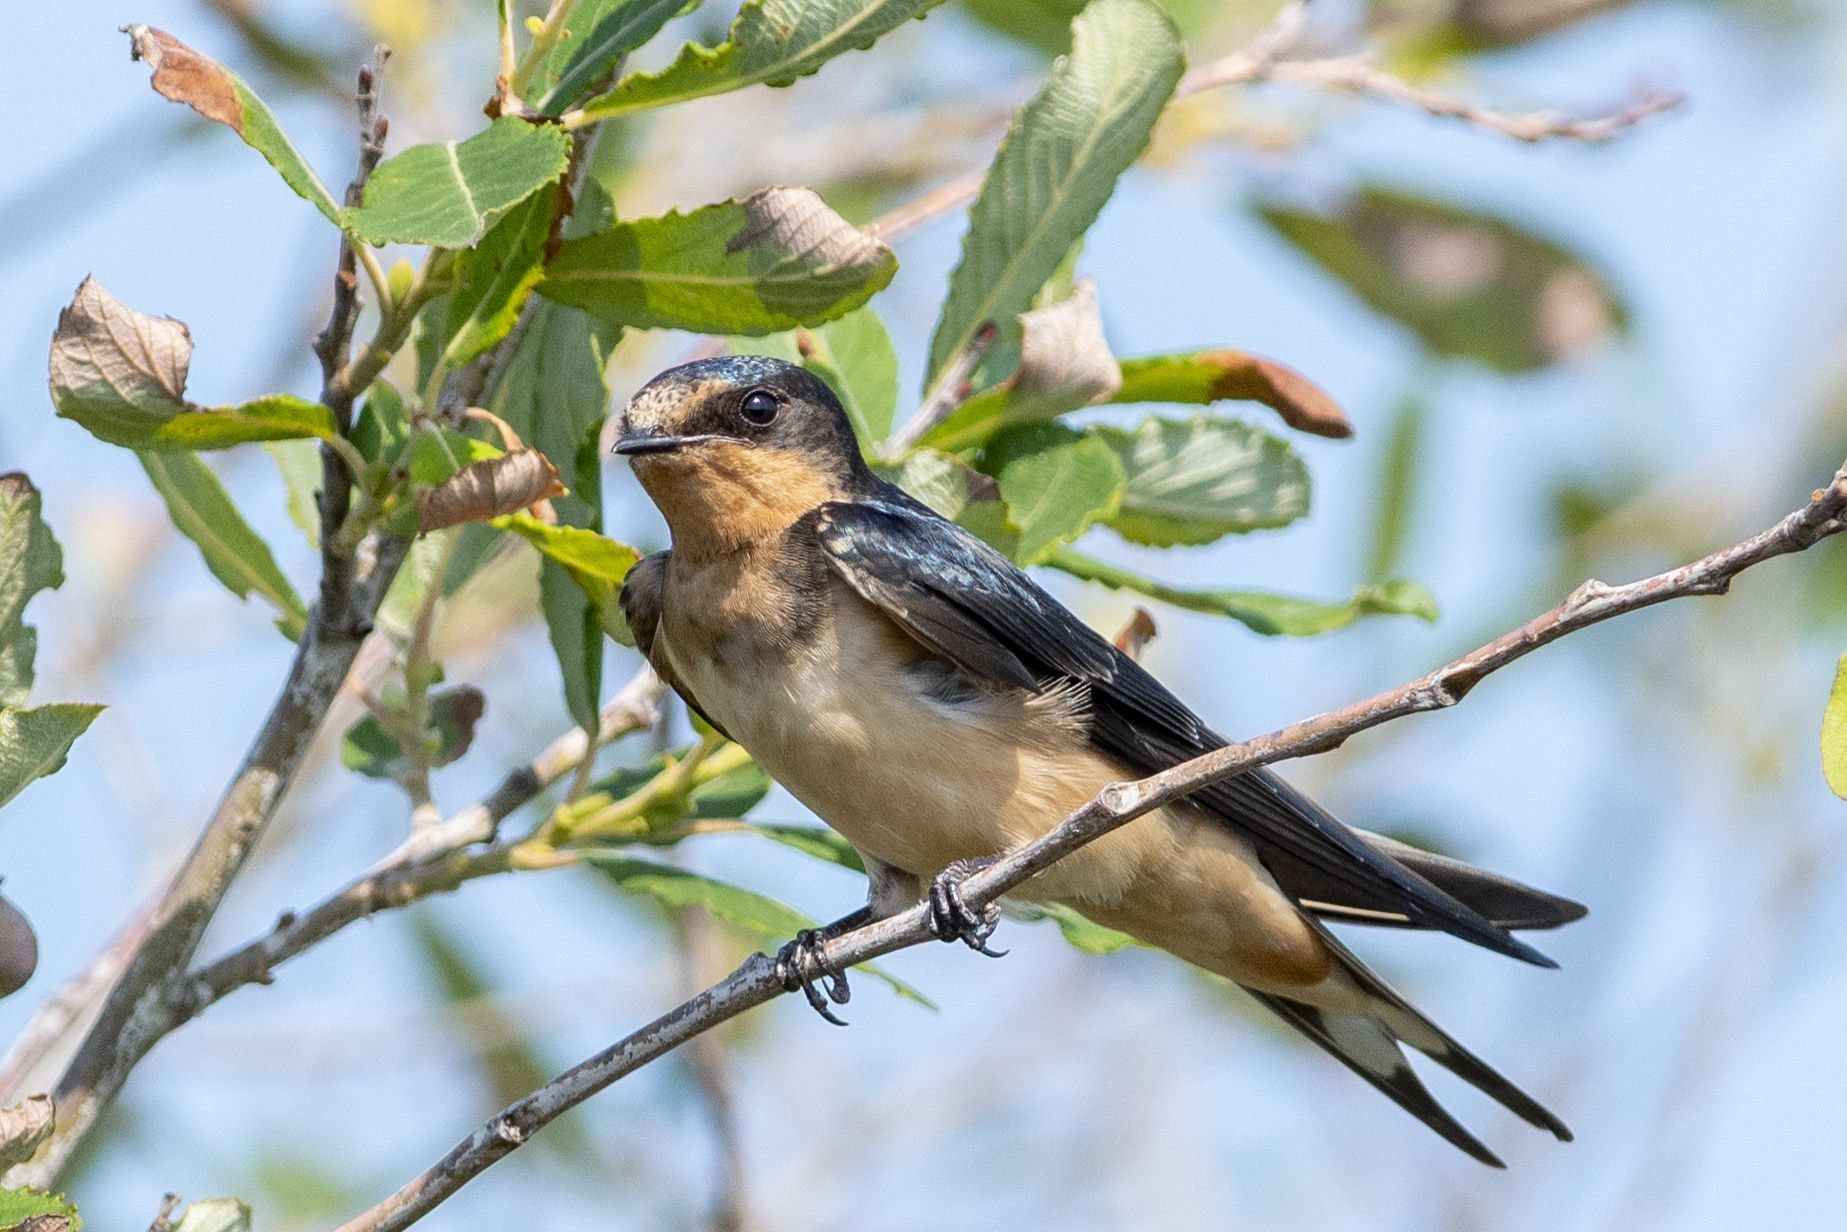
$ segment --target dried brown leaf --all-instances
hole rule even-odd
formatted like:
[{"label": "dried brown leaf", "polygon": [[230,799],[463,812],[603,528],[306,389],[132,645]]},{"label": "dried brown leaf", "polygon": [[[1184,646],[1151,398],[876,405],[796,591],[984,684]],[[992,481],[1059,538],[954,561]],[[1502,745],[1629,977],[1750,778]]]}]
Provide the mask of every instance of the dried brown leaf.
[{"label": "dried brown leaf", "polygon": [[566,493],[556,469],[543,453],[529,447],[468,465],[436,487],[419,495],[418,504],[421,528],[425,533],[469,522],[482,521],[521,510],[550,497]]},{"label": "dried brown leaf", "polygon": [[233,77],[219,64],[184,44],[165,31],[141,23],[122,28],[132,39],[131,57],[147,62],[152,72],[152,87],[169,100],[185,103],[206,118],[226,125],[242,135],[244,123],[243,106]]},{"label": "dried brown leaf", "polygon": [[52,1132],[55,1122],[54,1104],[49,1095],[35,1094],[20,1103],[0,1110],[0,1168],[10,1167],[30,1159],[40,1145]]},{"label": "dried brown leaf", "polygon": [[1197,358],[1223,370],[1212,379],[1211,398],[1254,400],[1275,409],[1287,424],[1299,430],[1324,437],[1345,438],[1354,434],[1351,424],[1334,397],[1296,370],[1280,362],[1233,349],[1202,352]]},{"label": "dried brown leaf", "polygon": [[1094,278],[1079,279],[1066,300],[1019,315],[1023,332],[1019,367],[1007,383],[1011,393],[1009,414],[1047,419],[1077,408],[1108,400],[1122,385],[1121,369],[1104,335]]}]

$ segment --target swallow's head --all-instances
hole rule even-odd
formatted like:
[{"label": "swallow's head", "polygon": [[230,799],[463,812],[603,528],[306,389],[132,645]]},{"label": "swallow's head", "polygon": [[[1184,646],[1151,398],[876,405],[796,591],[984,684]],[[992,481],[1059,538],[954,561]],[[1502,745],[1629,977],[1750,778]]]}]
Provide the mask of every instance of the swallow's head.
[{"label": "swallow's head", "polygon": [[764,356],[740,355],[696,361],[661,373],[632,396],[619,418],[614,452],[630,459],[639,480],[666,517],[677,541],[715,537],[728,541],[762,535],[785,526],[820,503],[847,495],[869,477],[854,432],[837,398],[825,383],[799,366]]}]

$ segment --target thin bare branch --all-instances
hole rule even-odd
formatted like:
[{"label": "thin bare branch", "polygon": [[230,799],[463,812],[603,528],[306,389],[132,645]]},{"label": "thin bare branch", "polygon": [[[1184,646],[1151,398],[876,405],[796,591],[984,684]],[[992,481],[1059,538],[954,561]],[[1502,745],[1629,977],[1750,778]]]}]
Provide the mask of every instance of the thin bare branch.
[{"label": "thin bare branch", "polygon": [[[1758,535],[1687,565],[1623,586],[1587,580],[1557,606],[1503,636],[1405,685],[1250,740],[1235,743],[1138,781],[1113,784],[1042,837],[1004,855],[962,883],[963,898],[977,911],[1078,848],[1123,824],[1220,780],[1275,762],[1325,751],[1364,731],[1409,715],[1454,706],[1489,674],[1556,640],[1618,616],[1684,596],[1724,594],[1735,576],[1764,561],[1803,550],[1842,530],[1847,514],[1847,469],[1845,464],[1826,488],[1815,492],[1809,504]],[[336,1232],[401,1232],[555,1118],[615,1081],[719,1025],[786,992],[772,959],[755,953],[728,977],[501,1111],[431,1167],[371,1209],[342,1224]],[[845,932],[824,943],[820,954],[829,969],[842,970],[935,938],[921,903],[894,916]]]},{"label": "thin bare branch", "polygon": [[[1485,107],[1413,84],[1377,69],[1369,53],[1335,57],[1291,60],[1284,57],[1301,41],[1307,8],[1305,0],[1285,4],[1271,24],[1233,53],[1188,72],[1175,87],[1174,98],[1185,98],[1219,88],[1278,80],[1404,103],[1434,116],[1454,119],[1523,142],[1563,139],[1586,143],[1604,143],[1649,118],[1681,105],[1684,96],[1673,92],[1645,90],[1624,106],[1607,115],[1573,119],[1555,111],[1512,113]],[[985,179],[985,169],[967,172],[899,205],[865,225],[867,233],[888,242],[975,200]]]},{"label": "thin bare branch", "polygon": [[998,336],[998,327],[992,322],[986,322],[976,332],[956,360],[946,367],[916,412],[883,443],[879,451],[888,459],[900,457],[917,443],[919,439],[943,420],[969,395],[969,384],[976,370]]}]

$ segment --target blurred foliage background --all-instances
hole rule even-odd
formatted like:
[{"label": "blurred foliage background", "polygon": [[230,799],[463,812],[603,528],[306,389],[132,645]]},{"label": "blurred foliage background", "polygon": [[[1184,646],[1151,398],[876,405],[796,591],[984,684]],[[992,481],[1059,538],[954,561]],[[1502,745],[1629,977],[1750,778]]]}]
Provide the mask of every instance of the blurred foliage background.
[{"label": "blurred foliage background", "polygon": [[[912,1229],[950,1219],[980,1227],[1717,1228],[1748,1219],[1820,1226],[1847,1078],[1834,1053],[1847,976],[1830,943],[1847,921],[1847,845],[1815,760],[1815,729],[1847,612],[1841,543],[1749,576],[1731,597],[1640,615],[1571,640],[1488,685],[1462,711],[1396,725],[1286,772],[1351,821],[1435,846],[1588,902],[1590,919],[1544,942],[1565,970],[1535,973],[1437,938],[1363,934],[1354,942],[1436,1018],[1566,1118],[1578,1143],[1532,1142],[1447,1082],[1437,1088],[1510,1159],[1506,1176],[1481,1171],[1223,990],[1153,953],[1080,954],[1045,925],[1007,924],[1005,963],[974,963],[946,947],[897,955],[890,967],[941,1007],[934,1013],[862,980],[844,1033],[792,1002],[756,1015],[593,1100],[434,1214],[426,1227]],[[1693,104],[1602,146],[1527,146],[1392,106],[1280,84],[1211,93],[1177,104],[1089,237],[1076,271],[1098,280],[1109,339],[1121,356],[1232,346],[1283,360],[1332,392],[1357,429],[1351,442],[1292,437],[1315,478],[1312,516],[1287,528],[1166,551],[1095,532],[1076,547],[1096,564],[1198,588],[1345,595],[1358,584],[1414,576],[1436,596],[1439,621],[1371,620],[1316,639],[1266,638],[1208,613],[1158,604],[1148,662],[1223,731],[1256,732],[1408,677],[1553,602],[1583,577],[1627,578],[1725,544],[1797,504],[1847,453],[1841,278],[1844,14],[1819,0],[1399,0],[1317,6],[1319,34],[1380,47],[1394,72],[1511,109],[1604,110],[1639,79],[1688,91]],[[473,133],[494,57],[493,4],[452,0],[172,3],[124,15],[84,1],[15,13],[17,127],[0,170],[1,463],[31,472],[65,548],[66,586],[37,600],[40,693],[110,703],[61,776],[32,788],[0,825],[0,871],[41,936],[39,975],[0,1009],[6,1036],[160,884],[266,707],[287,657],[264,606],[227,600],[133,462],[49,414],[43,341],[84,270],[131,304],[188,321],[199,347],[191,383],[206,403],[317,384],[306,341],[325,318],[331,236],[248,151],[187,111],[153,100],[114,28],[123,15],[167,28],[245,74],[329,181],[351,164],[350,73],[378,40],[395,50],[384,84],[395,146]],[[581,869],[493,878],[348,931],[166,1041],[143,1065],[72,1185],[92,1226],[141,1226],[163,1190],[249,1197],[264,1229],[315,1228],[351,1213],[420,1168],[496,1106],[718,975],[760,939],[694,912],[668,914]],[[792,87],[703,100],[624,127],[598,150],[621,218],[701,204],[775,183],[811,185],[856,223],[989,157],[1001,125],[1066,42],[1071,0],[965,0]],[[525,556],[462,595],[436,631],[446,673],[488,699],[472,748],[435,780],[453,810],[570,725]],[[206,943],[210,955],[339,884],[402,838],[405,804],[394,787],[345,773],[329,740]],[[875,302],[893,337],[908,411],[963,224],[956,213],[901,241],[898,278]],[[774,846],[719,834],[681,847],[685,862],[832,918],[858,901],[855,878]],[[219,473],[304,593],[315,557],[289,521],[284,485],[262,451],[239,451]],[[1193,64],[1237,47],[1271,16],[1269,2],[1171,0]],[[685,335],[629,333],[611,359],[617,399],[693,345]],[[603,477],[610,531],[651,549],[665,534],[619,465]],[[1101,629],[1121,626],[1135,597],[1060,577],[1058,592]],[[721,36],[732,10],[706,5],[679,19],[639,62]],[[753,817],[805,820],[779,791]],[[633,660],[611,645],[608,681],[625,679]]]}]

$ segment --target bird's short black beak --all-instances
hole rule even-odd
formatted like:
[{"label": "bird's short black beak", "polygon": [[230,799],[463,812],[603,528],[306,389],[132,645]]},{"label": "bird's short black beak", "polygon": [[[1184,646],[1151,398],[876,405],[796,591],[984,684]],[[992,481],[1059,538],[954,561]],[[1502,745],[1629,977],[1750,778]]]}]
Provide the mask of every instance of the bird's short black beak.
[{"label": "bird's short black beak", "polygon": [[619,456],[634,456],[675,451],[686,446],[719,438],[713,434],[673,435],[640,432],[627,434],[617,439],[612,451]]}]

